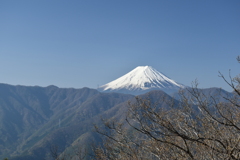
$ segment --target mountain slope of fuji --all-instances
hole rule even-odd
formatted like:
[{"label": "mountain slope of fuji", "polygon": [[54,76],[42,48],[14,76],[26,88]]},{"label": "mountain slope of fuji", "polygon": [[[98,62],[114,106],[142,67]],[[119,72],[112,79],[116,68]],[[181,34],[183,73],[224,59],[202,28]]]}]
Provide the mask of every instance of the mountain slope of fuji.
[{"label": "mountain slope of fuji", "polygon": [[161,90],[169,94],[175,92],[177,92],[180,88],[184,88],[184,85],[178,83],[159,72],[155,69],[150,66],[139,66],[134,69],[128,73],[117,79],[98,88],[99,91],[106,92],[115,92],[131,94],[136,95],[142,94],[148,92],[152,90]]}]

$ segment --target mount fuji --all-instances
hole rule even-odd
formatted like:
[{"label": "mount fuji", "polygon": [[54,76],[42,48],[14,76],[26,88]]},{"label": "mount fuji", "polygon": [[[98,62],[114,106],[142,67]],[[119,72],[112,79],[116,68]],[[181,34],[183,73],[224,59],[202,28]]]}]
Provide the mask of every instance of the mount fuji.
[{"label": "mount fuji", "polygon": [[99,87],[98,90],[104,92],[114,92],[130,94],[136,95],[143,94],[152,90],[161,90],[169,94],[176,92],[180,89],[185,87],[185,86],[169,78],[162,73],[158,72],[157,70],[150,66],[139,66],[134,69],[128,73],[117,79]]}]

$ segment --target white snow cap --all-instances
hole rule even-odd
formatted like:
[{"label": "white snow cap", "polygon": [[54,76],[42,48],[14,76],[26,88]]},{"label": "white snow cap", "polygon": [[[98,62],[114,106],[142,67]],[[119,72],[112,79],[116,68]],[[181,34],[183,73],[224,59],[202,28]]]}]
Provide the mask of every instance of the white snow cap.
[{"label": "white snow cap", "polygon": [[150,66],[139,66],[134,69],[128,73],[121,77],[115,80],[100,87],[100,90],[105,91],[112,91],[125,90],[129,90],[129,94],[132,91],[139,91],[159,89],[165,91],[169,89],[170,90],[176,90],[184,87],[184,85],[182,85],[169,78],[155,69]]}]

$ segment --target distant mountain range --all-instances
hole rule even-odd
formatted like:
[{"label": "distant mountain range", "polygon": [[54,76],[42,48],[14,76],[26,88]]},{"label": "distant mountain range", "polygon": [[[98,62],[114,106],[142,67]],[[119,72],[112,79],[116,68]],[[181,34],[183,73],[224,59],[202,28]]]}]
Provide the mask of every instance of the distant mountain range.
[{"label": "distant mountain range", "polygon": [[[57,145],[59,153],[72,153],[77,147],[87,147],[93,143],[100,143],[101,139],[94,129],[93,124],[97,124],[100,128],[103,124],[101,119],[116,119],[121,122],[125,120],[128,107],[128,102],[135,102],[135,95],[147,98],[161,107],[168,107],[161,99],[176,101],[176,106],[180,101],[179,95],[175,93],[182,87],[183,91],[185,86],[174,81],[149,66],[143,67],[138,67],[118,79],[100,87],[100,91],[88,88],[75,89],[71,88],[59,88],[55,86],[42,87],[16,86],[4,84],[0,84],[0,159],[8,157],[12,160],[51,160],[50,148]],[[219,95],[219,93],[230,96],[233,94],[218,88],[210,88],[208,89],[201,89],[201,93],[208,93],[212,95]],[[192,94],[185,94],[190,98]],[[173,97],[169,96],[170,92]],[[145,93],[140,95],[140,93]]]},{"label": "distant mountain range", "polygon": [[115,92],[128,94],[137,95],[146,93],[152,90],[161,90],[169,94],[176,92],[180,89],[184,88],[185,86],[169,78],[162,73],[158,72],[157,70],[150,66],[139,66],[134,69],[128,73],[119,78],[104,85],[99,87],[98,90],[102,92]]},{"label": "distant mountain range", "polygon": [[44,87],[13,86],[4,84],[0,84],[0,159],[11,156],[11,160],[33,160],[51,159],[50,150],[51,145],[55,145],[59,146],[59,152],[63,151],[74,143],[74,145],[81,144],[81,141],[87,141],[89,135],[90,139],[94,137],[93,128],[93,124],[98,124],[100,122],[100,115],[120,104],[134,97],[131,95],[112,93],[101,93],[94,89],[85,88],[79,89],[65,89],[54,86]]},{"label": "distant mountain range", "polygon": [[[0,160],[8,156],[12,160],[40,160],[44,159],[48,160],[52,159],[50,152],[51,146],[58,146],[59,153],[64,151],[69,152],[80,146],[89,146],[92,142],[96,142],[100,141],[99,135],[94,132],[93,125],[96,124],[99,126],[103,125],[101,119],[117,119],[122,122],[125,119],[129,101],[134,101],[135,99],[133,95],[117,93],[102,93],[94,89],[84,88],[80,89],[66,88],[59,88],[55,86],[41,87],[15,86],[4,84],[0,84]],[[157,91],[152,91],[145,95],[141,95],[141,97],[149,97],[153,101],[159,101],[161,97],[167,97],[173,99],[161,90]],[[159,103],[159,105],[164,105],[163,103]]]}]

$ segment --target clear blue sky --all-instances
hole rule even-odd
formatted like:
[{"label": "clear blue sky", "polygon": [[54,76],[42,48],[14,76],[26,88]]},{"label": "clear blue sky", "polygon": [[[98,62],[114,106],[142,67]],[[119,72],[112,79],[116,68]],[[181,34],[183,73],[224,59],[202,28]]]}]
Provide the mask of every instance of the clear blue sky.
[{"label": "clear blue sky", "polygon": [[0,83],[6,83],[16,85],[44,86],[53,85],[60,87],[69,87],[80,88],[85,87],[96,88],[119,77],[140,65],[149,65],[176,81],[189,86],[193,80],[198,79],[201,88],[216,87],[221,87],[227,90],[231,89],[218,77],[218,70],[227,76],[230,68],[233,77],[239,73],[240,64],[237,63],[236,58],[240,53],[240,0],[148,0],[49,0],[0,0]]}]

